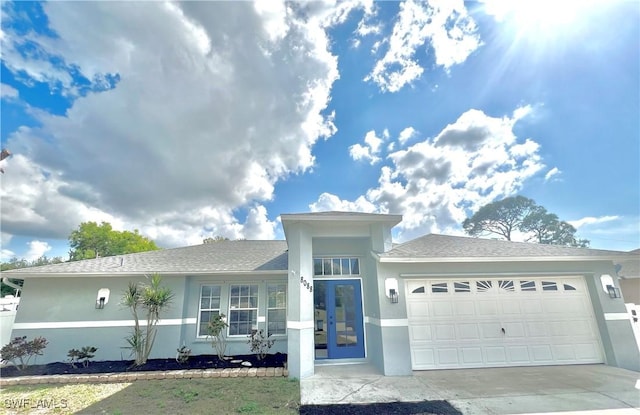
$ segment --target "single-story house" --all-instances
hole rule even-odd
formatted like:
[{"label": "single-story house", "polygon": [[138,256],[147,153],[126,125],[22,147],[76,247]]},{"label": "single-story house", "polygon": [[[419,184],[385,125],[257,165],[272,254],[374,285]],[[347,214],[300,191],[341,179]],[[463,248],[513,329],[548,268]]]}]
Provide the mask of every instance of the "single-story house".
[{"label": "single-story house", "polygon": [[317,364],[367,362],[386,375],[409,375],[415,370],[599,363],[640,371],[640,357],[618,285],[615,265],[627,253],[431,234],[400,244],[392,244],[392,230],[403,218],[399,215],[340,212],[281,214],[286,241],[225,241],[193,246],[7,271],[2,276],[24,279],[23,295],[13,329],[12,336],[45,337],[50,342],[39,362],[64,361],[68,350],[88,346],[98,347],[97,360],[129,359],[125,339],[134,324],[129,310],[119,304],[128,283],[142,281],[152,273],[159,273],[175,295],[171,308],[161,318],[159,332],[151,357],[172,357],[183,343],[195,354],[215,354],[205,332],[206,321],[219,312],[227,315],[227,354],[248,354],[247,336],[255,329],[265,329],[276,341],[270,352],[287,352],[290,377],[302,378],[312,375]]}]

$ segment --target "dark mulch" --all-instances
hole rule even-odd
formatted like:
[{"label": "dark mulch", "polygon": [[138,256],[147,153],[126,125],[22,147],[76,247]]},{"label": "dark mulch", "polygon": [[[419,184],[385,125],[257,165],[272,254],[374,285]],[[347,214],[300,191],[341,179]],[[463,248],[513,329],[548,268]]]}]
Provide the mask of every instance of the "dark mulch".
[{"label": "dark mulch", "polygon": [[369,414],[382,415],[390,414],[395,415],[427,415],[431,414],[444,415],[462,415],[462,413],[446,401],[440,400],[438,401],[406,402],[395,402],[368,404],[346,404],[324,405],[304,405],[300,407],[299,414],[304,415],[367,415]]},{"label": "dark mulch", "polygon": [[[154,371],[200,369],[245,367],[238,363],[233,363],[229,360],[221,360],[215,355],[198,355],[189,357],[188,361],[182,364],[173,359],[150,359],[143,366],[133,366],[133,360],[107,361],[91,361],[87,367],[77,364],[74,369],[69,363],[63,362],[29,366],[22,371],[13,366],[0,368],[0,377],[8,377],[42,375],[118,373],[142,371]],[[241,355],[235,356],[231,359],[251,363],[252,367],[283,367],[287,359],[287,354],[276,353],[268,355],[261,361],[254,355]]]}]

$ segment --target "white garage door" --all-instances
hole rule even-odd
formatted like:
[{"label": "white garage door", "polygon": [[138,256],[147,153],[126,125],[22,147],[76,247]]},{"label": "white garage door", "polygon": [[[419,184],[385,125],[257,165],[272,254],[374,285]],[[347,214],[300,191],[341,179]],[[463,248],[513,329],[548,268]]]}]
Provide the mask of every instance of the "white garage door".
[{"label": "white garage door", "polygon": [[453,280],[406,280],[407,304],[413,370],[434,369],[515,366],[591,363],[603,363],[603,356],[600,339],[586,285],[582,277],[561,277],[523,278],[464,278]]}]

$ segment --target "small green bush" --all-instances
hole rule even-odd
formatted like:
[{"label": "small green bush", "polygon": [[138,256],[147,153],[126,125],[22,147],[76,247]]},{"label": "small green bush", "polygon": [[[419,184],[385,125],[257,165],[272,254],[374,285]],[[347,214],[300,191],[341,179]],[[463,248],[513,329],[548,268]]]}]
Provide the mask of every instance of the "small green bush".
[{"label": "small green bush", "polygon": [[88,367],[91,358],[95,357],[95,353],[98,349],[92,346],[84,346],[81,350],[74,349],[68,350],[69,363],[74,369],[76,364],[81,362],[83,367]]},{"label": "small green bush", "polygon": [[276,341],[268,338],[272,335],[265,336],[264,330],[254,330],[249,337],[248,344],[250,344],[250,349],[252,353],[256,354],[259,360],[263,360],[266,356],[269,350]]}]

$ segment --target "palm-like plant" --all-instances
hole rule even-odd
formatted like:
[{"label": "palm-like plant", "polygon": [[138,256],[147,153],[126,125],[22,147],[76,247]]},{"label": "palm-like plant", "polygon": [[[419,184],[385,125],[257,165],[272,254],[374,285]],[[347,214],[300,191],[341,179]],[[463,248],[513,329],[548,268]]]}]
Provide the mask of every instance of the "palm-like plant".
[{"label": "palm-like plant", "polygon": [[[130,282],[123,296],[122,304],[130,309],[134,319],[134,330],[131,336],[126,339],[135,358],[134,365],[139,366],[145,364],[151,352],[157,333],[157,325],[159,321],[161,312],[168,308],[173,298],[173,293],[169,288],[161,286],[161,279],[160,275],[156,273],[150,277],[150,282],[147,284],[137,284]],[[144,330],[141,327],[139,319],[139,312],[140,308],[146,312],[146,326]]]}]

